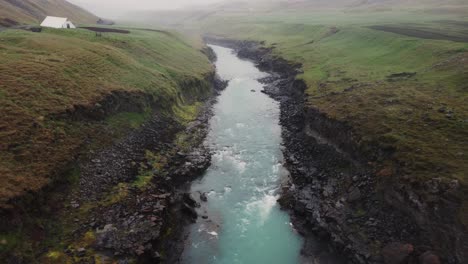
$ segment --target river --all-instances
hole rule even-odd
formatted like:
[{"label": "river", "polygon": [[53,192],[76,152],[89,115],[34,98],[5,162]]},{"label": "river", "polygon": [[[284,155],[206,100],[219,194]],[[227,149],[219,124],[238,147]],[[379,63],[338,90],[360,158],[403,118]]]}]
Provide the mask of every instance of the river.
[{"label": "river", "polygon": [[260,92],[264,88],[258,79],[268,75],[259,71],[252,62],[239,59],[231,49],[217,46],[211,46],[218,58],[216,64],[217,72],[222,79],[230,81],[228,87],[223,91],[214,107],[214,115],[209,123],[211,129],[206,142],[213,151],[212,164],[203,177],[192,185],[191,191],[194,196],[205,193],[207,198],[207,203],[201,201],[200,216],[197,222],[191,226],[183,258],[183,263],[197,264],[220,263],[299,263],[302,240],[292,227],[288,214],[280,209],[277,203],[280,181],[285,178],[287,172],[282,166],[283,159],[281,148],[281,128],[279,124],[279,104],[268,96]]}]

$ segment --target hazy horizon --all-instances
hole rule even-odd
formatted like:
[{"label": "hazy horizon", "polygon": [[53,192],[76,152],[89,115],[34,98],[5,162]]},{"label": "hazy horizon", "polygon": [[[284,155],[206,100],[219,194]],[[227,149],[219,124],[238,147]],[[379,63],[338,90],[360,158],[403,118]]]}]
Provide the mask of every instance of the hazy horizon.
[{"label": "hazy horizon", "polygon": [[98,2],[94,0],[67,0],[70,2],[86,9],[101,17],[114,18],[121,16],[129,12],[147,10],[172,10],[186,7],[224,2],[226,0],[174,0],[170,1],[158,0],[135,0],[131,1],[127,0],[101,0]]}]

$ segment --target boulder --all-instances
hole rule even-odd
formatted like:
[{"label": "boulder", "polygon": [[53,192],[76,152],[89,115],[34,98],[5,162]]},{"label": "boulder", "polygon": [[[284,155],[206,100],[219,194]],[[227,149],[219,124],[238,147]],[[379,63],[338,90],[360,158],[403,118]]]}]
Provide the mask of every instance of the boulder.
[{"label": "boulder", "polygon": [[200,193],[200,200],[204,202],[207,202],[208,199],[207,194],[206,192],[202,192],[204,193]]},{"label": "boulder", "polygon": [[188,206],[193,207],[200,207],[200,205],[194,198],[191,194],[187,193],[186,192],[183,196],[183,200]]}]

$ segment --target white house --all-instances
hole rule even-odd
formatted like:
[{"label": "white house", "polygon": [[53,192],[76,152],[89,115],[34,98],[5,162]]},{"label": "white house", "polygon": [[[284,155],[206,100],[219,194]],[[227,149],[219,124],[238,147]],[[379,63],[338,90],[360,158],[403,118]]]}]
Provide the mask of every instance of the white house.
[{"label": "white house", "polygon": [[47,16],[41,24],[42,27],[57,28],[71,28],[73,29],[77,27],[70,21],[66,18],[59,17]]}]

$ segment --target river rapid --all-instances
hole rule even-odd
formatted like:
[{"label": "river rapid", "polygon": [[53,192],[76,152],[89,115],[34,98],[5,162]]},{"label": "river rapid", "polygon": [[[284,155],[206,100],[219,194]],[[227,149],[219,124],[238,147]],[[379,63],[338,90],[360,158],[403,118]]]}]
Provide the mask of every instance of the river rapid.
[{"label": "river rapid", "polygon": [[209,123],[211,129],[206,142],[213,151],[212,164],[203,177],[192,185],[191,192],[202,205],[198,210],[200,216],[195,224],[191,225],[181,263],[197,264],[203,263],[299,263],[302,239],[293,228],[288,214],[280,209],[277,203],[281,181],[286,178],[287,172],[282,166],[283,158],[281,148],[281,128],[279,124],[279,103],[262,93],[263,85],[257,80],[269,75],[258,70],[252,62],[239,59],[231,49],[213,45],[211,47],[217,55],[216,68],[221,79],[229,81],[228,87],[223,91],[213,109],[214,115]]}]

